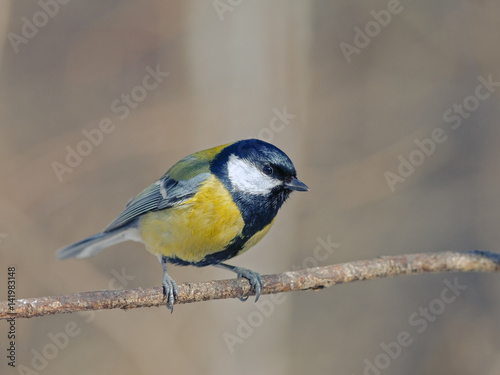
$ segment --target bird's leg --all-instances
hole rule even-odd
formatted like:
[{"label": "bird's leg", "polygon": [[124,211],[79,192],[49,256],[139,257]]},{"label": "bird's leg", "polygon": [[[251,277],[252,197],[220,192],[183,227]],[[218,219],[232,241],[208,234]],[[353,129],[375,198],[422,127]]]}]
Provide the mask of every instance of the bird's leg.
[{"label": "bird's leg", "polygon": [[163,256],[162,256],[160,260],[163,268],[163,276],[162,280],[163,292],[164,299],[166,300],[166,307],[171,310],[171,314],[173,311],[173,307],[174,303],[177,298],[178,294],[178,289],[175,281],[168,275],[167,270],[167,262],[168,258]]},{"label": "bird's leg", "polygon": [[[249,280],[251,286],[250,290],[255,292],[256,297],[255,302],[259,299],[263,284],[262,279],[260,274],[251,270],[244,268],[230,265],[223,263],[219,263],[214,266],[221,268],[229,270],[235,272],[237,275],[237,277],[243,277]],[[239,300],[245,301],[249,298],[247,297],[243,297]]]}]

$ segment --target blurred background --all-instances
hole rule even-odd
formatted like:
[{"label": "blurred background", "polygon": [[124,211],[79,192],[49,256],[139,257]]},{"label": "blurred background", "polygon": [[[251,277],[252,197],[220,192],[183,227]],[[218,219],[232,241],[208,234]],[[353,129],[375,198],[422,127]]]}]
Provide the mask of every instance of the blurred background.
[{"label": "blurred background", "polygon": [[[379,0],[363,3],[348,1],[146,1],[3,1],[0,6],[0,276],[0,299],[6,299],[7,266],[16,265],[18,299],[94,290],[161,286],[161,265],[139,243],[125,243],[87,260],[55,261],[55,250],[102,230],[123,208],[127,200],[164,173],[176,161],[192,152],[240,139],[261,138],[281,148],[294,160],[299,176],[311,189],[310,193],[292,195],[267,237],[256,248],[230,262],[265,274],[387,255],[437,251],[482,249],[499,252],[500,185],[499,146],[500,50],[498,46],[500,4],[496,1],[443,1]],[[65,315],[17,321],[17,369],[9,368],[4,354],[0,358],[1,374],[29,369],[39,373],[62,374],[70,373],[147,374],[163,372],[190,374],[326,374],[498,374],[500,370],[500,281],[497,274],[461,274],[407,276],[337,286],[318,292],[295,292],[276,297],[263,296],[260,304],[227,300],[177,306],[172,315],[164,308]],[[233,278],[232,274],[216,268],[171,267],[171,275],[178,282]],[[7,324],[0,323],[2,352],[7,348]],[[391,344],[403,336],[405,345]]]}]

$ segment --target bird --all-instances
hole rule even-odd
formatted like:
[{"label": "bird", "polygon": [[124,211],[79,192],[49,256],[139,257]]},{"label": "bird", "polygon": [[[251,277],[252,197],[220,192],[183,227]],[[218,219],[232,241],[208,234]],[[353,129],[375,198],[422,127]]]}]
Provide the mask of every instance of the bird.
[{"label": "bird", "polygon": [[245,139],[193,153],[177,162],[160,178],[129,201],[122,212],[101,232],[58,250],[55,256],[59,259],[76,258],[80,259],[92,256],[111,246],[128,240],[142,242],[149,252],[157,256],[163,268],[162,287],[166,306],[171,312],[178,295],[178,287],[167,271],[167,264],[202,267],[211,265],[235,272],[238,278],[247,278],[257,301],[262,289],[262,279],[260,273],[244,268],[231,265],[224,262],[242,253],[258,243],[268,232],[273,223],[280,208],[293,191],[309,191],[309,187],[297,179],[296,169],[289,157],[274,145],[258,139]]}]

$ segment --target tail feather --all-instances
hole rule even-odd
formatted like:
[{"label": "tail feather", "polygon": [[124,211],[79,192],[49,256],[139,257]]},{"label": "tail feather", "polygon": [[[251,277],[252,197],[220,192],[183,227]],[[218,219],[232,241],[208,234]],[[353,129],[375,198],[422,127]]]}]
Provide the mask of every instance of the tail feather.
[{"label": "tail feather", "polygon": [[101,232],[78,242],[58,250],[56,254],[57,259],[78,258],[78,259],[87,258],[96,254],[108,247],[124,241],[130,240],[142,242],[137,227],[126,227],[124,228],[120,228],[110,232]]}]

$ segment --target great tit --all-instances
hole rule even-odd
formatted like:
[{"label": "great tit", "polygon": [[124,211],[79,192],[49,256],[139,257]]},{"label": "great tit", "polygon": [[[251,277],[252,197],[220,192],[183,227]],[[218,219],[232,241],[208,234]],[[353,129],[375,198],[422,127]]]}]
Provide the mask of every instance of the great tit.
[{"label": "great tit", "polygon": [[162,177],[129,201],[121,214],[101,232],[58,251],[57,258],[88,258],[108,247],[127,240],[143,242],[147,250],[158,257],[163,267],[163,294],[168,308],[172,311],[178,292],[177,285],[167,272],[167,263],[202,267],[212,265],[233,271],[240,277],[248,279],[258,301],[262,286],[261,276],[254,271],[222,263],[256,245],[269,230],[275,219],[277,213],[292,191],[309,191],[308,187],[296,178],[296,171],[292,162],[285,153],[273,145],[257,139],[247,139],[197,152],[184,158],[171,167]]}]

